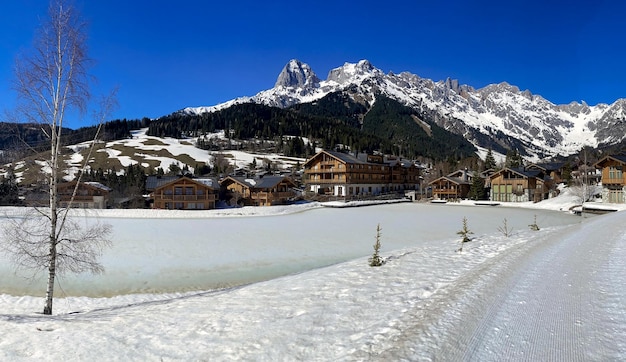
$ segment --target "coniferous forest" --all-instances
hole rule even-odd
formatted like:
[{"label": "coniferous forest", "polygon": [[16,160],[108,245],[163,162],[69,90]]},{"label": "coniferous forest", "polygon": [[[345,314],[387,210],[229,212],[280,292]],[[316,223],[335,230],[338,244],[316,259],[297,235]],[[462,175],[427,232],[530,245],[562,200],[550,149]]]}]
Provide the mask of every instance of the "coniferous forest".
[{"label": "coniferous forest", "polygon": [[[425,157],[435,160],[442,160],[452,156],[458,159],[472,156],[475,150],[473,145],[463,138],[439,127],[426,116],[389,98],[380,96],[370,110],[341,93],[332,93],[313,103],[301,104],[286,109],[251,103],[239,104],[217,112],[194,115],[175,113],[161,118],[150,123],[148,135],[162,137],[197,137],[221,130],[227,129],[232,130],[229,136],[237,140],[260,139],[274,141],[281,145],[280,150],[289,156],[304,157],[310,156],[314,146],[326,149],[348,149],[352,152],[372,152],[376,151],[410,158]],[[283,145],[284,136],[291,136],[296,140]],[[316,144],[299,144],[303,137]]]}]

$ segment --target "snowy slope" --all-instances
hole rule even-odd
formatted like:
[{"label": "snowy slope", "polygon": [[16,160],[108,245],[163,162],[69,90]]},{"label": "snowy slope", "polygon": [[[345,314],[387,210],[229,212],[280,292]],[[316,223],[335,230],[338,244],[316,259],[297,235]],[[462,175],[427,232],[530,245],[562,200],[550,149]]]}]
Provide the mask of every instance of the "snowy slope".
[{"label": "snowy slope", "polygon": [[282,71],[274,87],[250,97],[244,97],[211,107],[186,107],[183,112],[195,114],[223,109],[237,103],[252,102],[281,107],[287,107],[295,104],[315,101],[332,92],[347,92],[358,102],[371,105],[375,100],[376,94],[383,94],[424,112],[435,113],[440,126],[464,136],[475,143],[480,143],[478,134],[487,135],[508,148],[522,145],[531,156],[566,155],[577,152],[583,147],[618,143],[626,137],[626,100],[619,100],[611,105],[601,104],[594,106],[575,102],[565,105],[556,105],[538,95],[533,95],[529,90],[521,91],[516,87],[506,83],[494,84],[478,89],[465,85],[459,85],[458,81],[449,79],[437,82],[406,72],[395,74],[391,72],[385,74],[366,60],[356,63],[347,63],[330,71],[326,80],[320,80],[309,66],[296,60],[291,60]]},{"label": "snowy slope", "polygon": [[[626,213],[619,213],[578,220],[576,224],[568,226],[543,226],[540,231],[520,229],[508,239],[498,233],[476,233],[476,239],[466,244],[462,253],[455,253],[458,243],[454,237],[401,249],[385,250],[387,263],[379,268],[370,268],[365,257],[320,269],[236,288],[195,293],[124,295],[101,298],[72,297],[56,299],[56,316],[45,316],[35,313],[41,306],[41,299],[0,294],[0,360],[244,360],[265,361],[288,360],[326,361],[399,360],[475,360],[488,361],[517,360],[624,360],[626,356],[626,290],[622,287],[626,281]],[[369,211],[374,215],[387,215],[391,220],[415,218],[404,210],[412,204],[342,210],[348,218],[353,211]],[[506,210],[430,205],[431,209],[452,212],[466,210],[477,224],[490,225],[490,218],[478,219],[479,214]],[[397,228],[387,231],[383,228],[383,247]],[[452,235],[459,225],[452,225],[446,231]],[[416,241],[427,235],[412,233]],[[317,217],[310,216],[310,223],[316,223]]]},{"label": "snowy slope", "polygon": [[[88,165],[96,170],[99,166],[105,169],[116,168],[121,174],[126,166],[138,164],[147,169],[151,164],[154,169],[161,167],[166,172],[172,164],[177,164],[181,167],[186,164],[192,173],[196,164],[206,164],[213,167],[216,157],[224,157],[235,169],[248,167],[255,160],[260,167],[269,162],[279,170],[291,171],[298,163],[303,164],[306,160],[302,158],[288,157],[277,154],[261,154],[232,150],[220,152],[203,150],[195,146],[196,139],[182,139],[154,137],[146,135],[147,128],[131,131],[131,138],[112,141],[100,144],[95,153],[105,156],[102,164],[96,165],[92,163]],[[68,169],[65,176],[66,180],[72,180],[83,164],[85,155],[90,143],[86,143],[68,146],[69,153],[66,159]],[[20,183],[24,172],[31,172],[29,164],[22,162],[15,165],[14,173]],[[41,172],[49,172],[49,168],[45,161],[35,161]],[[206,138],[226,139],[223,131],[218,133],[205,135]],[[0,168],[0,175],[5,174],[7,169]]]}]

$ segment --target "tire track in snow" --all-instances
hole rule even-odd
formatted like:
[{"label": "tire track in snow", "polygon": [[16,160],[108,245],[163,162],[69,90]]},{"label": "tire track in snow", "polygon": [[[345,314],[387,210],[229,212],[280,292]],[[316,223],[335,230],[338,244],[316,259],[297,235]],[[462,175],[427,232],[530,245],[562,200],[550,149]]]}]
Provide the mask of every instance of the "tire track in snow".
[{"label": "tire track in snow", "polygon": [[619,218],[605,216],[587,220],[597,226],[590,231],[579,226],[538,233],[537,239],[514,247],[484,263],[433,297],[431,302],[415,311],[404,327],[404,334],[395,341],[396,348],[386,351],[378,357],[395,359],[452,361],[459,360],[499,361],[504,360],[614,360],[626,357],[626,320],[626,303],[624,288],[626,277],[625,225],[619,234],[607,234],[616,227],[605,227],[612,222],[622,222],[621,214]]}]

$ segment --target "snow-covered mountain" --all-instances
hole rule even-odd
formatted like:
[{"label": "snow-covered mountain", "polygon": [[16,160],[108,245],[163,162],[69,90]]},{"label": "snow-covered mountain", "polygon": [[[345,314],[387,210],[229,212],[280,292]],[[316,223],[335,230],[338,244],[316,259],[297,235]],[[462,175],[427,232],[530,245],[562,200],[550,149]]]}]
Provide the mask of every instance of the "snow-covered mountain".
[{"label": "snow-covered mountain", "polygon": [[330,71],[326,80],[320,80],[308,65],[297,60],[291,60],[282,70],[274,87],[250,97],[242,97],[211,107],[184,108],[182,112],[193,114],[216,111],[236,104],[252,102],[285,108],[295,104],[313,102],[333,92],[346,92],[357,102],[371,106],[379,93],[432,116],[436,123],[448,130],[462,135],[480,147],[495,143],[507,148],[514,147],[523,148],[532,159],[559,154],[568,155],[577,152],[584,146],[595,147],[622,142],[626,137],[626,99],[621,99],[612,104],[599,104],[595,106],[575,102],[565,105],[557,105],[527,90],[522,91],[517,87],[504,82],[477,89],[467,85],[460,85],[457,80],[448,79],[436,82],[407,72],[396,74],[390,72],[386,74],[366,60],[362,60],[357,63],[347,63]]}]

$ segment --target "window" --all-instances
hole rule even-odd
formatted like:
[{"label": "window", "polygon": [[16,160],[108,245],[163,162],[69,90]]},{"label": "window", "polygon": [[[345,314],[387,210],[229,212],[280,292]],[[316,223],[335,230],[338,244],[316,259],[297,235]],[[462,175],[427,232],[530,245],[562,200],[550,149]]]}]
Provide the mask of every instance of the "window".
[{"label": "window", "polygon": [[183,188],[178,186],[174,188],[174,194],[177,195],[182,195],[183,193]]},{"label": "window", "polygon": [[609,179],[621,179],[622,177],[622,167],[616,166],[610,166],[609,169]]},{"label": "window", "polygon": [[194,191],[193,187],[187,186],[185,189],[185,195],[194,195]]}]

